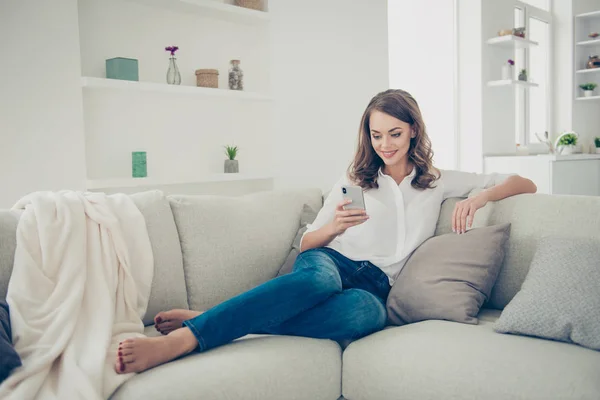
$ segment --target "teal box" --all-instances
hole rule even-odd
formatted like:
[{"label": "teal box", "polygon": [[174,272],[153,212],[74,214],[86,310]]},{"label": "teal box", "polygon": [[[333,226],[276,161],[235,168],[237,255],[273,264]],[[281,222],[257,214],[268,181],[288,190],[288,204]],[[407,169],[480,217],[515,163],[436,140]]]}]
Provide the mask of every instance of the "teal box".
[{"label": "teal box", "polygon": [[137,178],[147,177],[147,165],[146,152],[132,152],[132,177]]},{"label": "teal box", "polygon": [[138,60],[134,59],[117,57],[118,58],[106,59],[106,77],[110,79],[116,79],[134,81],[139,81],[138,68]]}]

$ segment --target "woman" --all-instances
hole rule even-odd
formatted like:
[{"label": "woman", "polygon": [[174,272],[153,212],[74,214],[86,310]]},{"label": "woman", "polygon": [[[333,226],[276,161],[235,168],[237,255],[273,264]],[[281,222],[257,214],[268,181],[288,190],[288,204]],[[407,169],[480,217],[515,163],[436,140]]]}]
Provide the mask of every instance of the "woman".
[{"label": "woman", "polygon": [[[173,310],[159,313],[155,319],[157,329],[166,336],[155,338],[138,338],[126,340],[120,344],[115,367],[118,373],[140,372],[196,350],[205,351],[251,333],[264,333],[326,338],[338,341],[354,340],[384,328],[386,321],[386,300],[392,285],[412,252],[434,233],[442,202],[449,197],[464,197],[475,188],[485,189],[480,194],[457,203],[452,216],[453,231],[461,235],[471,226],[475,212],[489,202],[524,193],[536,193],[536,187],[531,181],[518,176],[510,176],[501,183],[498,175],[485,175],[453,171],[439,171],[432,166],[432,150],[417,102],[406,91],[388,90],[375,96],[365,111],[360,125],[358,149],[348,172],[334,186],[313,224],[309,225],[301,241],[301,252],[296,260],[292,273],[276,278],[220,304],[203,313],[186,310]],[[352,183],[363,188],[366,210],[344,210],[341,187]]]}]

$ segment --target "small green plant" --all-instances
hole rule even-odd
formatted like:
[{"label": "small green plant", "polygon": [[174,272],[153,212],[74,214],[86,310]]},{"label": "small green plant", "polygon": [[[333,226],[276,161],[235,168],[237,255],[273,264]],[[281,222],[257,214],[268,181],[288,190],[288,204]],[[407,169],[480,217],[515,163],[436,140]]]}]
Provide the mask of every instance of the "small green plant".
[{"label": "small green plant", "polygon": [[593,91],[597,86],[597,84],[595,83],[585,83],[578,86],[585,91]]},{"label": "small green plant", "polygon": [[238,150],[238,146],[224,146],[226,150],[225,153],[229,160],[234,160],[237,155],[239,148]]},{"label": "small green plant", "polygon": [[563,136],[562,136],[560,140],[559,141],[559,145],[564,146],[576,145],[577,143],[577,136],[574,134],[567,134]]},{"label": "small green plant", "polygon": [[595,137],[594,142],[595,142],[595,146],[596,148],[600,148],[600,137]]}]

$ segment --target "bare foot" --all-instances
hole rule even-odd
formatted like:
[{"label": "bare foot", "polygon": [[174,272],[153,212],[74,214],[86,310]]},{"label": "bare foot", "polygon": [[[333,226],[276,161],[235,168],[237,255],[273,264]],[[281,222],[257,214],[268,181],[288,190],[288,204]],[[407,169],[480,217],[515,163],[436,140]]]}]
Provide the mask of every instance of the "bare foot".
[{"label": "bare foot", "polygon": [[181,328],[184,321],[185,321],[193,318],[203,313],[197,311],[181,309],[172,309],[174,310],[159,312],[155,317],[154,321],[156,330],[160,332],[161,334],[166,335],[175,330]]},{"label": "bare foot", "polygon": [[175,331],[163,337],[143,338],[135,338],[127,339],[120,343],[116,358],[115,369],[118,374],[123,374],[135,372],[141,372],[164,363],[191,352],[198,346],[197,340],[190,330],[186,327]]}]

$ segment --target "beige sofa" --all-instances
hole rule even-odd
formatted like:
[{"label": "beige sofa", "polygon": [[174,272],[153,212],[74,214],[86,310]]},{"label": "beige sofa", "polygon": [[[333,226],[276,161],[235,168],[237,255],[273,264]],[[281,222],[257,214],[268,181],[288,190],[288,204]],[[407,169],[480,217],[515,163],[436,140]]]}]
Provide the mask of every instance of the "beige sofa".
[{"label": "beige sofa", "polygon": [[[600,399],[600,353],[575,345],[528,337],[495,333],[493,326],[502,309],[518,291],[525,277],[538,240],[542,235],[556,233],[600,238],[600,198],[522,195],[488,205],[477,213],[475,226],[512,222],[511,235],[503,267],[490,298],[481,311],[478,325],[433,320],[386,329],[349,344],[344,350],[334,341],[285,336],[251,335],[205,353],[195,354],[136,375],[114,393],[112,399],[278,399],[335,400],[342,397],[349,400],[452,399]],[[155,275],[146,318],[148,335],[156,335],[150,321],[157,311],[173,308],[189,308],[203,310],[274,277],[287,256],[297,231],[303,204],[319,209],[323,202],[319,190],[265,192],[241,197],[196,196],[165,196],[156,191],[131,195],[146,219],[155,259]],[[0,212],[0,296],[4,297],[12,266],[18,215],[6,210]],[[436,235],[450,232],[450,215],[457,199],[449,199],[442,207]]]}]

